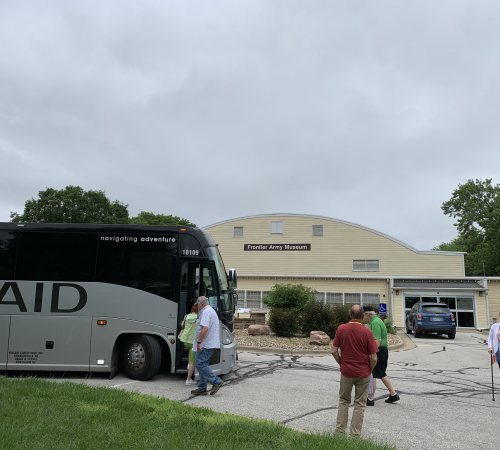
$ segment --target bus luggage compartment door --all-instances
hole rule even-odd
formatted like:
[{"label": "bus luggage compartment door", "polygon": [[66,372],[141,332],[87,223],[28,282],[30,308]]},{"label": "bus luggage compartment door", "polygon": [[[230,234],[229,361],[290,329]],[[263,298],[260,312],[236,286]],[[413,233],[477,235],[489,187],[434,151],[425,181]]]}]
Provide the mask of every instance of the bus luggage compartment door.
[{"label": "bus luggage compartment door", "polygon": [[17,316],[12,315],[10,331],[7,370],[60,370],[89,371],[90,344],[91,330],[91,317],[70,316],[33,316],[29,315]]},{"label": "bus luggage compartment door", "polygon": [[8,343],[10,323],[10,315],[6,315],[4,316],[0,316],[0,370],[6,370],[7,363],[8,347]]}]

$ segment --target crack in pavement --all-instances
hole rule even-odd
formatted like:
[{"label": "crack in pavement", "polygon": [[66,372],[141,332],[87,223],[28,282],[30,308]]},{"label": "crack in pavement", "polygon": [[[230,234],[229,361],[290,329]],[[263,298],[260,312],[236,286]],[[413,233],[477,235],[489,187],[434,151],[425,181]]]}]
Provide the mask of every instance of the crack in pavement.
[{"label": "crack in pavement", "polygon": [[[428,369],[420,368],[418,364],[406,362],[391,362],[391,370],[390,377],[397,387],[397,381],[410,381],[414,383],[429,385],[434,385],[436,389],[427,389],[417,393],[398,390],[401,395],[405,397],[417,396],[443,399],[451,401],[471,405],[467,400],[484,400],[485,395],[491,395],[491,386],[487,383],[482,383],[473,379],[467,380],[462,377],[475,376],[469,371],[488,370],[481,367],[464,367],[456,370],[446,369]],[[224,386],[234,386],[254,378],[259,378],[276,373],[283,370],[303,370],[319,372],[340,373],[340,368],[317,363],[307,362],[303,356],[273,355],[253,354],[257,356],[275,356],[276,358],[270,360],[244,363],[240,360],[236,369],[224,377]],[[322,412],[338,410],[337,406],[321,407],[279,422],[285,424]],[[491,408],[498,407],[491,405],[474,403],[475,407]],[[376,401],[383,399],[388,395],[384,394],[375,398]],[[192,395],[181,402],[187,402],[196,396]],[[440,380],[443,376],[446,380]]]}]

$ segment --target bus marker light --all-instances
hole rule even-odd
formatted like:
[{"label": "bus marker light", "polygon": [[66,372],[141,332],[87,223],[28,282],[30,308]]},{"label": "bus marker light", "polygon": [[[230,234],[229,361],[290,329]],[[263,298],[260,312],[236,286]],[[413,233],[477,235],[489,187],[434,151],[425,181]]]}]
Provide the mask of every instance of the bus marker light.
[{"label": "bus marker light", "polygon": [[97,365],[103,365],[105,364],[105,360],[103,359],[98,359],[97,361]]},{"label": "bus marker light", "polygon": [[186,229],[185,228],[181,228],[180,231],[186,231]]},{"label": "bus marker light", "polygon": [[173,345],[175,343],[175,339],[171,339],[170,343],[171,342]]},{"label": "bus marker light", "polygon": [[97,324],[100,325],[105,325],[107,324],[107,320],[97,320]]}]

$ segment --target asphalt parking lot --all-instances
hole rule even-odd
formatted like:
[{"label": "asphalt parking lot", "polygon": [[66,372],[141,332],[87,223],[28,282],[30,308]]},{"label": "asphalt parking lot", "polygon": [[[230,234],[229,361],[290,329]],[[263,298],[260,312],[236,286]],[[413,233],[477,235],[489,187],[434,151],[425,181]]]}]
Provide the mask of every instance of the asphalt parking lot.
[{"label": "asphalt parking lot", "polygon": [[[388,394],[385,388],[377,389],[375,406],[366,408],[363,436],[394,445],[401,449],[460,449],[490,446],[497,427],[500,410],[500,389],[496,388],[497,402],[492,401],[490,362],[486,344],[487,335],[476,333],[457,333],[455,341],[443,336],[425,336],[419,339],[409,336],[418,347],[390,353],[388,374],[402,401],[388,405],[384,401]],[[205,406],[217,411],[276,421],[297,429],[319,432],[331,432],[336,418],[340,372],[332,356],[288,356],[271,354],[240,352],[237,370],[223,377],[226,383],[215,396],[194,397],[189,394],[192,387],[185,386],[185,376],[162,373],[149,382],[133,381],[120,374],[110,381],[104,375],[94,374],[90,377],[68,375],[52,378],[58,381],[65,379],[92,385],[104,386],[155,395],[197,406]],[[500,387],[500,371],[494,366],[495,383]]]}]

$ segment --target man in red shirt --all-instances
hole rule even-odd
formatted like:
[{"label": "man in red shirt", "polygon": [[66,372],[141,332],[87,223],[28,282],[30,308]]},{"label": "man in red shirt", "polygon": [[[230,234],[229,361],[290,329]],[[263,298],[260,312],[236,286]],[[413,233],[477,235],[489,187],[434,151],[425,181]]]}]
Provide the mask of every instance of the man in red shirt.
[{"label": "man in red shirt", "polygon": [[332,346],[332,354],[340,367],[341,377],[340,381],[338,415],[335,433],[345,434],[347,426],[349,405],[351,401],[352,389],[354,385],[355,391],[354,408],[351,423],[350,436],[360,436],[362,428],[370,375],[377,362],[377,346],[372,332],[362,324],[364,309],[359,305],[355,305],[351,308],[350,315],[351,319],[349,323],[338,326]]}]

